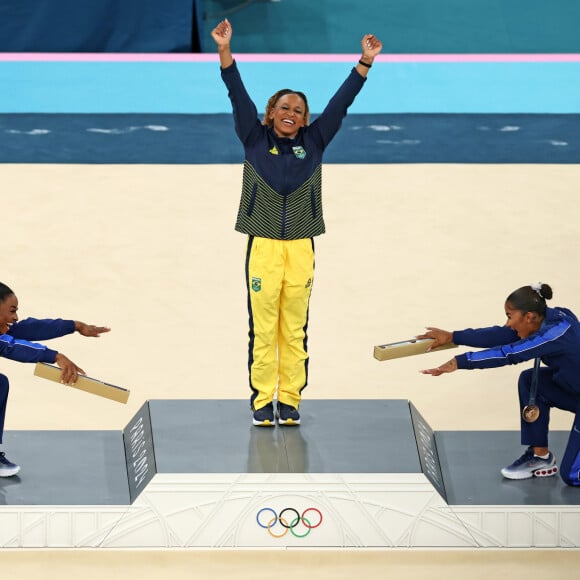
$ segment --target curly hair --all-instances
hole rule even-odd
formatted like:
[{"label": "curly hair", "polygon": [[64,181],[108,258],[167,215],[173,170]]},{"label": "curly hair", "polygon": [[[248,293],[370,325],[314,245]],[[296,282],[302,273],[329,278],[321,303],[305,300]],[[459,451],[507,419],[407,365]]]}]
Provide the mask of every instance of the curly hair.
[{"label": "curly hair", "polygon": [[268,99],[262,124],[272,128],[273,122],[270,118],[270,112],[274,109],[280,98],[286,95],[293,94],[298,96],[304,101],[305,107],[304,116],[306,125],[308,125],[309,119],[309,107],[306,95],[302,92],[293,90],[286,88],[278,91]]}]

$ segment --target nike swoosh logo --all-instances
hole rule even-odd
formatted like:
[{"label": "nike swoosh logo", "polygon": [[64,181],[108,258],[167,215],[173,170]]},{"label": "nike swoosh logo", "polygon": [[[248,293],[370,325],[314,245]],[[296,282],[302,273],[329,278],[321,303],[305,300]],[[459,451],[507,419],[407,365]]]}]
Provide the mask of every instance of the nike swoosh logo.
[{"label": "nike swoosh logo", "polygon": [[577,432],[578,433],[580,433],[580,430],[576,427],[578,426],[574,425],[573,430]]}]

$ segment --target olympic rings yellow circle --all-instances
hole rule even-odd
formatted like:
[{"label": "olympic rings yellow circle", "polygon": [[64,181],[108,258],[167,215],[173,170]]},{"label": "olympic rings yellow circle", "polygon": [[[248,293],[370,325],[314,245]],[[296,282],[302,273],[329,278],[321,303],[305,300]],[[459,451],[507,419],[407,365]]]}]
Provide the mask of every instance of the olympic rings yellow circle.
[{"label": "olympic rings yellow circle", "polygon": [[[286,535],[288,531],[289,527],[283,524],[283,528],[284,528],[283,532],[279,534],[275,534],[272,530],[272,522],[275,522],[276,518],[273,518],[268,524],[267,530],[270,535],[275,538],[280,538]],[[278,517],[278,521],[282,522],[284,521],[287,525],[287,522],[281,518]]]}]

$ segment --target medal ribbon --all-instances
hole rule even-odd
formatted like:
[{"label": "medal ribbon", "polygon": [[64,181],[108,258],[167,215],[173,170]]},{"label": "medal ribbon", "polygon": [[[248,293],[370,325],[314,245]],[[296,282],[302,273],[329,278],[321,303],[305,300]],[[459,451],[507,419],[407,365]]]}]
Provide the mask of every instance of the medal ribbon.
[{"label": "medal ribbon", "polygon": [[532,379],[529,399],[528,406],[535,405],[535,401],[537,393],[538,386],[538,382],[540,363],[540,359],[539,357],[535,359]]},{"label": "medal ribbon", "polygon": [[535,422],[538,418],[540,414],[539,408],[535,403],[537,393],[539,376],[540,359],[539,357],[535,359],[528,404],[527,404],[522,411],[522,416],[523,420],[529,423]]}]

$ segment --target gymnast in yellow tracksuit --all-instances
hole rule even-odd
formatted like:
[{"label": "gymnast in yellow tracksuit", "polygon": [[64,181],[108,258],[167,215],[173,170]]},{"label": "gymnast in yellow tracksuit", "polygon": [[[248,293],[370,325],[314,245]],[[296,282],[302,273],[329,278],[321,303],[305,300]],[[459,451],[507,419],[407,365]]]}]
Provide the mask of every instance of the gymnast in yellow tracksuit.
[{"label": "gymnast in yellow tracksuit", "polygon": [[248,235],[245,270],[248,294],[249,328],[249,377],[254,425],[274,426],[274,398],[277,390],[276,416],[280,425],[296,425],[300,423],[299,406],[308,378],[307,332],[309,304],[314,276],[314,237],[325,232],[321,198],[321,164],[324,151],[340,127],[349,107],[365,82],[367,74],[383,44],[373,35],[365,35],[361,41],[362,57],[318,118],[310,125],[307,98],[302,92],[286,89],[280,90],[269,99],[263,121],[259,120],[257,110],[245,88],[230,49],[232,26],[226,18],[211,32],[218,48],[222,77],[232,104],[236,132],[244,147],[245,158],[241,199],[235,229]]}]

